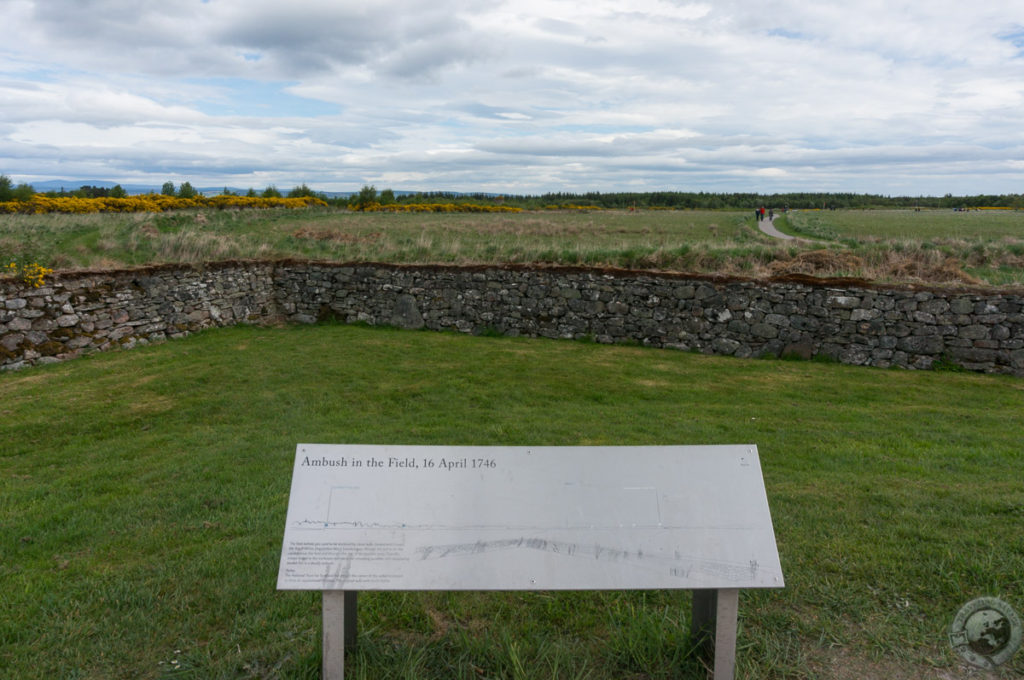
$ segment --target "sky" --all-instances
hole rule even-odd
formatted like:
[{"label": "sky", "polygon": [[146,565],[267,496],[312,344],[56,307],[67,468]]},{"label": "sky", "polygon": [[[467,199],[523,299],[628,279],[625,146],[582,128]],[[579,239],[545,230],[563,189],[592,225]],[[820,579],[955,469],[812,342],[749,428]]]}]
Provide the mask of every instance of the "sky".
[{"label": "sky", "polygon": [[0,45],[0,171],[19,183],[63,179],[161,185],[166,180],[204,186],[291,188],[302,183],[321,191],[356,191],[363,185],[404,190],[537,194],[546,192],[679,191],[746,192],[831,191],[915,196],[1024,193],[1024,8],[1011,0],[714,0],[373,0],[0,0],[5,27]]}]

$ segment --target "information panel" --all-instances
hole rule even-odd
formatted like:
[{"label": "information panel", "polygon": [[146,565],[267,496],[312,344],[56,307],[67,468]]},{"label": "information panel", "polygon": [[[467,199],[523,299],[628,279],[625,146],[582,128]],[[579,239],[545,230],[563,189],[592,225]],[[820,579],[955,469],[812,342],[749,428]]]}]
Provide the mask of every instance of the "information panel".
[{"label": "information panel", "polygon": [[528,590],[781,588],[784,584],[756,445],[605,447],[453,447],[301,444],[297,446],[277,587],[294,590]]}]

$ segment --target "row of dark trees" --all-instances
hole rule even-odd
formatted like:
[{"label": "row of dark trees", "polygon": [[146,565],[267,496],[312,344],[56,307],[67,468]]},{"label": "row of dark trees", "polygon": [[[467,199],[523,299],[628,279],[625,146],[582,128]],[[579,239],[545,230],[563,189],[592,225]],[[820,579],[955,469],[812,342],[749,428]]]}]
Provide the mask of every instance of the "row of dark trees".
[{"label": "row of dark trees", "polygon": [[103,198],[107,197],[116,198],[124,198],[128,196],[127,192],[118,184],[113,187],[108,188],[95,186],[89,186],[83,185],[79,189],[69,192],[62,191],[58,192],[48,192],[49,195],[58,196],[73,196],[83,198]]},{"label": "row of dark trees", "polygon": [[702,209],[706,210],[753,209],[761,206],[798,209],[944,208],[952,209],[963,208],[996,207],[1024,209],[1023,194],[931,197],[889,196],[873,194],[803,192],[762,194],[756,193],[671,192],[549,193],[538,195],[501,195],[476,193],[424,192],[396,194],[389,189],[379,192],[372,186],[364,186],[361,191],[349,198],[332,199],[328,203],[358,207],[368,204],[449,202],[454,203],[498,203],[529,209],[537,209],[553,206],[578,206],[611,209]]},{"label": "row of dark trees", "polygon": [[916,196],[888,196],[873,194],[803,192],[762,194],[752,193],[672,192],[622,192],[606,193],[590,192],[586,193],[550,193],[537,196],[507,196],[503,199],[506,203],[523,207],[568,204],[614,209],[645,208],[688,209],[753,209],[761,206],[784,207],[804,209],[937,208],[966,208],[991,207],[1024,208],[1024,194],[955,196],[950,194],[940,197]]}]

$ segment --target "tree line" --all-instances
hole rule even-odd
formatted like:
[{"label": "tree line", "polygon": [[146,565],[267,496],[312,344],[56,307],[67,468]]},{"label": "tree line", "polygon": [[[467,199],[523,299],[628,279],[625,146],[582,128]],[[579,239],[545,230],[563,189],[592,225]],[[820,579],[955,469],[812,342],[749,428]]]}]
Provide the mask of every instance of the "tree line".
[{"label": "tree line", "polygon": [[1024,194],[960,196],[894,196],[837,192],[801,192],[764,194],[736,192],[728,193],[702,192],[592,192],[580,193],[562,192],[533,195],[502,195],[478,193],[436,192],[408,192],[396,195],[390,188],[379,192],[372,186],[364,186],[361,191],[348,198],[324,200],[335,205],[364,206],[374,202],[384,205],[391,203],[499,203],[528,210],[556,207],[585,207],[608,209],[655,209],[750,210],[761,207],[800,209],[843,209],[914,208],[953,209],[991,207],[1024,209]]},{"label": "tree line", "polygon": [[522,207],[566,204],[612,209],[702,209],[706,210],[749,209],[763,207],[802,209],[944,208],[970,208],[987,207],[1024,208],[1024,194],[955,196],[949,194],[941,197],[919,196],[888,196],[875,194],[799,192],[762,194],[756,193],[676,192],[663,191],[659,192],[563,193],[549,193],[538,196],[505,196],[505,201]]},{"label": "tree line", "polygon": [[[269,198],[317,198],[333,206],[360,208],[376,203],[382,205],[398,203],[462,203],[503,204],[528,210],[567,206],[612,209],[660,209],[749,210],[763,206],[781,209],[852,209],[897,208],[965,209],[985,207],[1024,209],[1024,194],[988,194],[960,196],[896,196],[839,192],[797,192],[764,194],[744,192],[687,192],[679,191],[584,193],[560,192],[535,195],[501,195],[484,193],[430,192],[396,192],[390,188],[379,191],[371,184],[347,197],[328,197],[325,193],[315,191],[304,183],[284,193],[271,184],[261,191],[251,188],[243,196]],[[111,187],[82,186],[72,191],[45,192],[47,196],[93,198],[107,197],[122,198],[129,194],[119,185]],[[0,175],[0,201],[28,200],[36,193],[29,183],[15,185],[7,175]],[[160,194],[192,199],[200,193],[188,180],[177,186],[171,180],[161,186]],[[237,195],[225,186],[221,195]]]}]

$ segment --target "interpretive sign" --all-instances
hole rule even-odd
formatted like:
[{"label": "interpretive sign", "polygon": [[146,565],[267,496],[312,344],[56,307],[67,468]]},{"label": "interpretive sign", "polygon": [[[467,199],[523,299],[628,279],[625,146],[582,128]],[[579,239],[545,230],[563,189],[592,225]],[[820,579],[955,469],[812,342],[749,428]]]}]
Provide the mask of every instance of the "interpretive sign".
[{"label": "interpretive sign", "polygon": [[783,587],[783,580],[756,446],[552,447],[433,447],[300,444],[297,448],[278,579],[278,589],[335,590],[416,590],[699,589]]},{"label": "interpretive sign", "polygon": [[278,589],[323,590],[323,677],[332,680],[344,678],[344,648],[355,641],[357,590],[522,590],[693,589],[692,634],[714,648],[714,680],[730,680],[734,675],[738,593],[740,588],[781,588],[784,584],[756,446],[554,447],[442,447],[301,444],[297,447],[278,578]]}]

